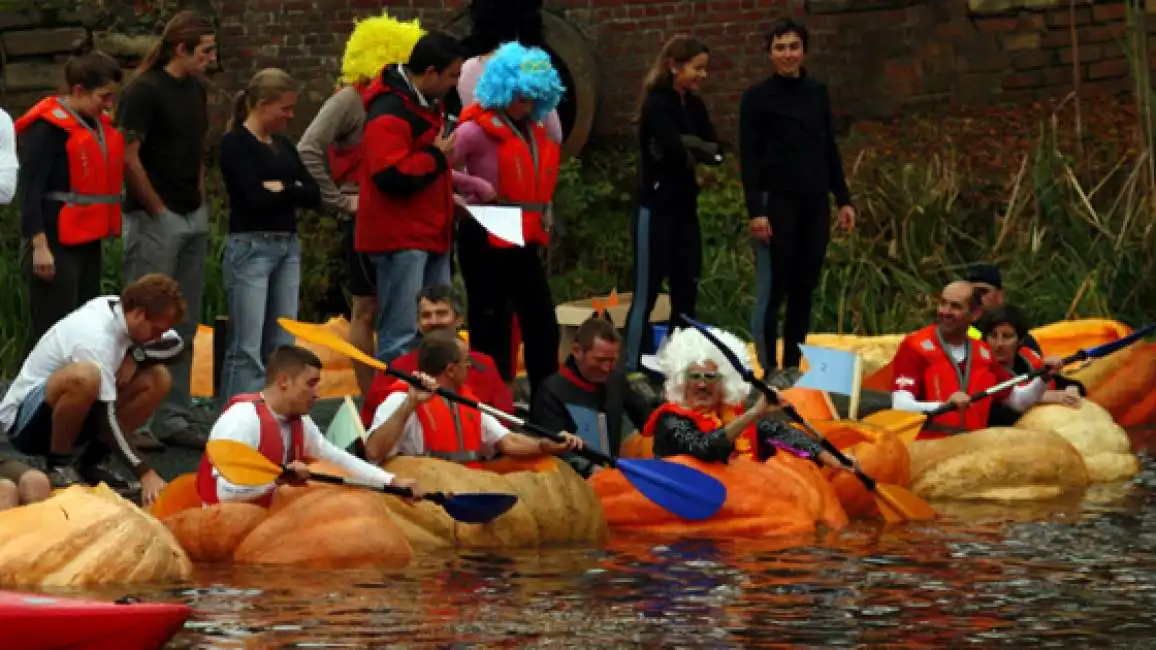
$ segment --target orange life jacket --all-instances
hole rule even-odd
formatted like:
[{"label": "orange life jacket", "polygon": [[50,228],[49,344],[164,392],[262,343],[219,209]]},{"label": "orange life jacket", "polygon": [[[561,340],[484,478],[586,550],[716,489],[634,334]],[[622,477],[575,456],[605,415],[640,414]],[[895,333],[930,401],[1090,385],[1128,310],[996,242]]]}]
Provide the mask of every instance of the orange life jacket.
[{"label": "orange life jacket", "polygon": [[[951,394],[962,391],[970,395],[985,390],[999,382],[993,366],[994,360],[990,347],[983,341],[967,338],[968,354],[962,370],[940,343],[937,325],[931,325],[911,334],[911,342],[926,362],[922,385],[925,394],[916,398],[922,401],[945,401]],[[992,400],[986,399],[970,405],[963,411],[953,410],[930,419],[928,424],[937,424],[953,428],[961,428],[971,431],[986,428]]]},{"label": "orange life jacket", "polygon": [[111,118],[102,114],[95,130],[55,97],[49,97],[40,101],[14,123],[15,133],[20,134],[37,121],[44,120],[68,133],[66,150],[71,188],[66,192],[50,192],[44,197],[62,202],[57,224],[58,238],[62,244],[72,246],[89,243],[108,237],[120,236],[121,230],[121,207],[125,145],[123,135],[113,126]]},{"label": "orange life jacket", "polygon": [[[549,138],[543,121],[531,122],[529,138],[499,112],[483,109],[475,102],[460,113],[460,122],[474,121],[490,137],[498,142],[499,177],[496,204],[522,208],[523,231],[526,244],[549,245],[549,235],[545,222],[546,214],[552,200],[557,182],[561,155],[560,146]],[[490,246],[508,248],[515,246],[491,235],[489,239]]]},{"label": "orange life jacket", "polygon": [[[258,450],[264,457],[279,466],[298,460],[305,460],[304,449],[304,432],[302,420],[298,418],[294,419],[291,426],[291,446],[287,458],[280,423],[267,406],[259,393],[248,393],[235,395],[227,404],[225,410],[240,402],[254,403],[260,424],[260,436]],[[196,486],[198,494],[204,504],[211,505],[218,503],[216,479],[213,475],[213,467],[206,454],[203,454],[198,470]],[[271,492],[251,502],[267,508],[272,502],[273,493]]]},{"label": "orange life jacket", "polygon": [[[1032,349],[1026,346],[1023,346],[1019,349],[1018,354],[1032,370],[1037,370],[1044,367],[1044,358]],[[1048,380],[1048,390],[1055,390],[1055,380]]]},{"label": "orange life jacket", "polygon": [[[479,468],[482,457],[482,428],[481,413],[476,409],[448,401],[438,395],[418,406],[415,413],[422,430],[425,453],[432,457],[462,464],[469,467]],[[400,380],[390,386],[389,393],[406,392],[410,385]],[[464,386],[455,392],[476,401],[476,397]]]},{"label": "orange life jacket", "polygon": [[[736,417],[742,414],[742,408],[726,408],[721,416],[713,412],[706,412],[690,409],[682,405],[671,402],[666,402],[656,409],[642,429],[641,434],[646,437],[653,437],[655,427],[661,416],[666,413],[672,413],[692,420],[701,432],[706,433],[724,427]],[[734,452],[730,458],[743,457],[757,461],[758,437],[756,424],[752,423],[737,437],[734,443]]]},{"label": "orange life jacket", "polygon": [[[336,143],[329,144],[328,155],[333,182],[339,187],[347,183],[357,183],[359,169],[364,159],[365,149],[364,139],[360,139],[354,144],[347,147],[338,147]],[[364,108],[365,90],[369,84],[351,85],[361,98],[361,104]],[[334,94],[335,95],[341,92],[346,88],[339,88]]]}]

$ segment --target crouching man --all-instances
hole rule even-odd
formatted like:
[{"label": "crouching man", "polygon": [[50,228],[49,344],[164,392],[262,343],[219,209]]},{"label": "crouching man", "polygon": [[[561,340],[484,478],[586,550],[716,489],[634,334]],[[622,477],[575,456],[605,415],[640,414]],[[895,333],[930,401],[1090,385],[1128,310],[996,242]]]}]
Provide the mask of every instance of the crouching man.
[{"label": "crouching man", "polygon": [[[280,346],[266,360],[266,382],[263,391],[255,394],[240,394],[231,399],[210,432],[209,440],[232,440],[256,449],[271,462],[293,470],[295,483],[309,478],[307,462],[320,460],[333,464],[358,479],[411,488],[415,500],[423,495],[415,480],[397,477],[348,453],[329,442],[309,415],[316,401],[322,363],[314,353],[299,346]],[[203,504],[210,505],[222,502],[247,502],[269,507],[274,497],[278,482],[255,487],[234,485],[222,477],[204,455],[198,471],[197,490]]]},{"label": "crouching man", "polygon": [[166,484],[127,440],[124,431],[142,427],[169,390],[171,379],[165,365],[146,363],[145,347],[159,340],[180,341],[171,328],[185,317],[186,305],[175,280],[162,274],[147,274],[125,287],[120,295],[94,298],[52,326],[33,348],[0,405],[0,426],[8,435],[14,447],[26,455],[43,457],[52,488],[64,488],[74,484],[117,480],[99,465],[105,454],[90,452],[111,449],[140,479],[142,504],[149,506]]}]

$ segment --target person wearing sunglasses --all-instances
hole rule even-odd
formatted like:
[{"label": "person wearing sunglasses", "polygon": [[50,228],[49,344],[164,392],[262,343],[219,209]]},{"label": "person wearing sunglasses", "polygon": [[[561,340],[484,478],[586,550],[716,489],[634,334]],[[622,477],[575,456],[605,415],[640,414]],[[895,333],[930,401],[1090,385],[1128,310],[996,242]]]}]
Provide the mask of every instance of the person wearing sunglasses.
[{"label": "person wearing sunglasses", "polygon": [[[695,329],[680,329],[670,336],[658,353],[658,364],[666,378],[664,390],[667,401],[652,414],[641,433],[654,438],[653,451],[655,458],[686,454],[705,462],[727,462],[740,456],[760,463],[782,450],[811,459],[818,464],[836,468],[841,467],[838,461],[800,431],[784,423],[770,420],[764,416],[780,408],[770,405],[765,396],[760,396],[751,409],[743,409],[750,390],[744,379],[729,363],[721,351]],[[742,362],[747,363],[747,348],[734,334],[712,327],[712,331]],[[783,403],[783,397],[776,391],[777,402]]]}]

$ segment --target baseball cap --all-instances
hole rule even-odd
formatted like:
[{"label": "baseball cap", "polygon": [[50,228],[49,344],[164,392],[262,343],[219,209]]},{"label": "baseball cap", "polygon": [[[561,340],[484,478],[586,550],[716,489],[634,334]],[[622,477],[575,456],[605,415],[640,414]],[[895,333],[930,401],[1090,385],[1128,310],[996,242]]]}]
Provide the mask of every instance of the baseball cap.
[{"label": "baseball cap", "polygon": [[999,269],[992,265],[979,263],[968,266],[966,280],[970,282],[988,284],[998,289],[1002,289],[1002,277]]}]

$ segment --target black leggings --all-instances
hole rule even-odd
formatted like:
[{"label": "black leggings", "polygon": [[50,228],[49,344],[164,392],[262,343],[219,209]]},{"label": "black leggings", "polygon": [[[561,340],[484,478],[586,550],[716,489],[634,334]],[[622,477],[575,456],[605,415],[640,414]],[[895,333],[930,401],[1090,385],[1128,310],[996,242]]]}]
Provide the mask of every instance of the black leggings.
[{"label": "black leggings", "polygon": [[761,365],[766,371],[777,368],[778,317],[781,304],[786,300],[786,315],[783,330],[783,368],[798,367],[801,359],[799,344],[804,343],[809,330],[812,307],[812,296],[821,275],[830,236],[830,209],[828,197],[823,195],[768,196],[766,213],[770,222],[772,234],[769,246],[756,242],[757,296],[752,326]]},{"label": "black leggings", "polygon": [[471,217],[459,221],[457,254],[467,293],[467,308],[471,349],[490,355],[494,360],[504,381],[512,381],[516,369],[511,367],[512,316],[517,315],[524,346],[526,368],[532,395],[545,379],[558,370],[559,328],[545,270],[540,255],[543,249],[540,245],[511,248],[495,248],[489,244],[487,232]]},{"label": "black leggings", "polygon": [[680,314],[696,317],[697,291],[702,265],[701,235],[697,212],[697,201],[694,196],[655,202],[652,206],[641,206],[632,219],[632,228],[634,240],[634,291],[626,323],[625,360],[627,369],[632,372],[638,369],[641,355],[652,347],[645,340],[649,319],[664,279],[669,279],[670,321],[678,324]]},{"label": "black leggings", "polygon": [[33,252],[30,244],[25,244],[22,262],[22,270],[28,284],[30,312],[32,324],[28,346],[28,352],[54,324],[90,300],[101,295],[102,263],[101,241],[74,246],[61,245],[54,237],[48,237],[48,245],[54,257],[55,275],[52,280],[45,281],[33,273]]}]

